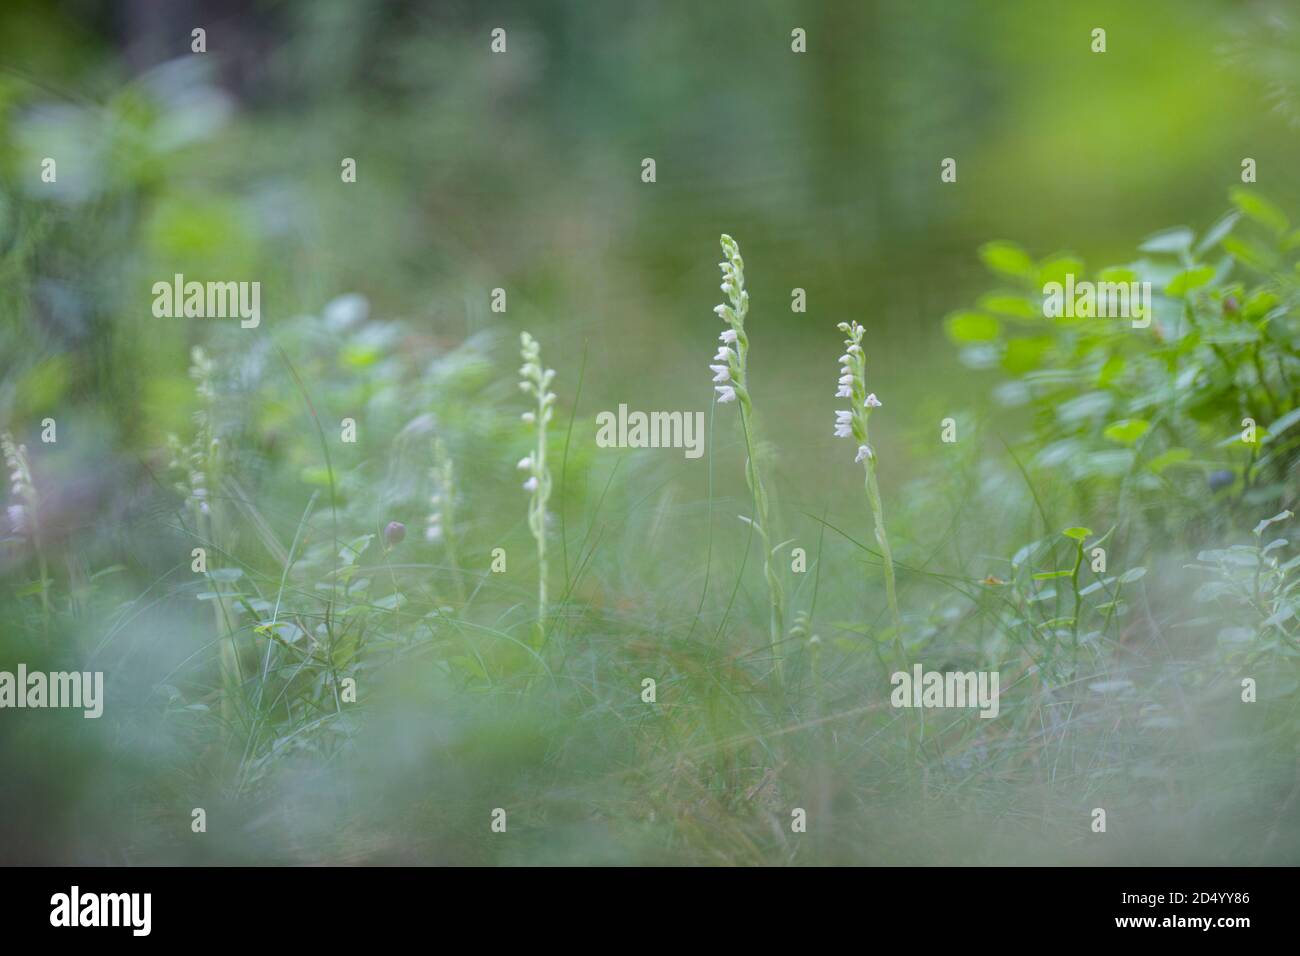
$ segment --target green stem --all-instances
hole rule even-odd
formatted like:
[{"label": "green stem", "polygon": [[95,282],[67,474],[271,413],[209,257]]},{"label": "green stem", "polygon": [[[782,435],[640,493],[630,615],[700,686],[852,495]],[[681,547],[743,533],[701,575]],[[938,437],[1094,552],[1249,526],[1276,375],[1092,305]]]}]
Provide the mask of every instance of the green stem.
[{"label": "green stem", "polygon": [[868,457],[864,463],[866,492],[872,512],[876,539],[881,551],[885,580],[887,601],[893,622],[895,651],[898,657],[900,666],[906,669],[907,662],[902,637],[903,633],[896,595],[896,587],[892,556],[885,527],[883,509],[874,467],[874,458]]},{"label": "green stem", "polygon": [[443,512],[446,518],[444,533],[446,542],[445,549],[448,562],[451,566],[454,586],[458,602],[463,608],[467,600],[465,586],[458,551],[455,543],[454,526],[454,513],[452,505],[449,503],[444,505]]},{"label": "green stem", "polygon": [[775,662],[778,684],[783,683],[783,662],[778,649],[783,636],[784,602],[783,590],[780,581],[772,567],[772,546],[768,531],[769,512],[767,496],[756,463],[752,437],[752,409],[747,394],[740,398],[742,428],[745,437],[748,460],[747,465],[747,476],[754,502],[755,520],[763,549],[763,566],[770,599],[770,648]]},{"label": "green stem", "polygon": [[1074,609],[1072,625],[1072,633],[1073,655],[1076,667],[1079,647],[1079,631],[1081,611],[1081,596],[1078,582],[1080,569],[1083,561],[1083,541],[1079,539],[1077,543],[1076,560],[1071,575],[1071,583],[1074,599]]},{"label": "green stem", "polygon": [[549,495],[549,475],[546,469],[546,411],[543,388],[539,388],[537,418],[538,436],[535,459],[539,485],[531,503],[530,512],[530,522],[537,545],[538,587],[537,633],[539,650],[545,645],[546,639],[547,582],[548,572],[546,552],[545,513],[547,499]]},{"label": "green stem", "polygon": [[38,540],[34,539],[38,561],[40,577],[40,588],[42,608],[44,634],[48,639],[50,626],[50,605],[49,600],[50,580],[48,574],[47,561],[43,550]]},{"label": "green stem", "polygon": [[49,599],[50,581],[39,514],[40,504],[33,494],[32,500],[27,503],[27,510],[31,524],[32,544],[36,555],[40,577],[40,592],[42,608],[43,634],[48,639],[50,628],[50,604]]},{"label": "green stem", "polygon": [[[239,664],[235,630],[232,624],[224,598],[217,595],[212,602],[217,636],[219,667],[222,680],[221,711],[227,734],[233,736],[236,696],[239,692],[242,681]],[[215,540],[215,521],[210,514],[206,517],[195,508],[195,527],[203,532],[205,542],[211,545],[215,554],[220,552]],[[208,574],[208,581],[214,593],[221,594],[221,584]]]}]

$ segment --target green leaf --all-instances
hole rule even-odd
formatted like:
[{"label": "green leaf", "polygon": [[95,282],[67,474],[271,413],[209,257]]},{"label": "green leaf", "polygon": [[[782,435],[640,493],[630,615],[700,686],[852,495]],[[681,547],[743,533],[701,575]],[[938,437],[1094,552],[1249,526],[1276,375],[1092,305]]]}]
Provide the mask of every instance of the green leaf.
[{"label": "green leaf", "polygon": [[376,535],[368,534],[357,537],[343,547],[339,553],[340,559],[348,566],[352,565],[368,547]]},{"label": "green leaf", "polygon": [[1110,356],[1102,366],[1098,374],[1096,384],[1101,387],[1105,387],[1118,379],[1125,369],[1127,365],[1125,358],[1117,353]]},{"label": "green leaf", "polygon": [[1017,244],[1007,241],[995,241],[984,244],[979,250],[979,256],[988,268],[994,271],[1020,278],[1029,277],[1034,271],[1034,262],[1025,250]]},{"label": "green leaf", "polygon": [[284,621],[262,623],[254,627],[254,631],[269,638],[285,644],[292,644],[306,637],[306,633],[295,623]]},{"label": "green leaf", "polygon": [[1239,345],[1260,341],[1260,332],[1256,327],[1242,323],[1227,327],[1220,326],[1215,330],[1204,335],[1201,340],[1204,344]]},{"label": "green leaf", "polygon": [[1056,409],[1058,418],[1064,423],[1071,424],[1099,417],[1110,410],[1115,401],[1115,397],[1111,392],[1091,391],[1077,396],[1059,404]]},{"label": "green leaf", "polygon": [[1160,474],[1167,468],[1185,461],[1191,458],[1191,451],[1184,447],[1174,447],[1149,460],[1147,466],[1153,473]]},{"label": "green leaf", "polygon": [[1042,318],[1042,305],[1023,296],[1007,294],[991,293],[981,297],[978,302],[979,307],[986,311],[1026,320]]},{"label": "green leaf", "polygon": [[1196,253],[1202,254],[1220,243],[1230,233],[1240,217],[1239,212],[1230,212],[1215,223],[1206,233],[1196,247]]},{"label": "green leaf", "polygon": [[340,363],[348,367],[356,369],[366,368],[375,364],[384,355],[377,346],[361,344],[350,344],[341,349],[339,357]]},{"label": "green leaf", "polygon": [[995,341],[1000,337],[1001,325],[996,318],[982,313],[966,311],[950,315],[946,321],[946,329],[949,336],[956,344],[963,344]]},{"label": "green leaf", "polygon": [[1100,282],[1125,284],[1138,281],[1139,277],[1136,271],[1129,267],[1123,266],[1110,266],[1100,270],[1096,278]]},{"label": "green leaf", "polygon": [[1262,440],[1264,444],[1272,441],[1300,420],[1300,407],[1286,413],[1270,424],[1267,428],[1267,433]]},{"label": "green leaf", "polygon": [[465,655],[460,655],[449,658],[449,663],[458,670],[476,679],[486,680],[488,675],[477,658]]},{"label": "green leaf", "polygon": [[990,369],[997,366],[1001,357],[1001,351],[996,345],[990,344],[964,346],[959,353],[959,359],[966,366],[973,369]]},{"label": "green leaf", "polygon": [[305,483],[322,487],[328,487],[330,483],[330,474],[328,469],[323,466],[313,465],[302,467],[300,474],[300,479]]},{"label": "green leaf", "polygon": [[1069,569],[1050,572],[1040,572],[1032,575],[1033,580],[1045,580],[1072,577],[1073,571]]},{"label": "green leaf", "polygon": [[1190,248],[1194,239],[1194,233],[1189,228],[1180,226],[1158,232],[1149,237],[1140,244],[1138,248],[1145,252],[1177,254],[1187,252]]},{"label": "green leaf", "polygon": [[1150,426],[1149,422],[1143,419],[1124,419],[1111,424],[1104,429],[1103,435],[1107,439],[1121,444],[1130,446],[1136,443],[1148,430]]},{"label": "green leaf", "polygon": [[1294,516],[1290,510],[1284,510],[1270,518],[1260,521],[1255,527],[1252,532],[1256,536],[1261,535],[1264,530],[1273,524],[1282,522]]},{"label": "green leaf", "polygon": [[1238,261],[1260,272],[1269,272],[1276,268],[1278,260],[1274,252],[1249,239],[1236,236],[1228,236],[1221,243],[1223,249],[1231,255]]},{"label": "green leaf", "polygon": [[1062,532],[1065,536],[1081,542],[1093,534],[1092,530],[1084,527],[1072,527],[1066,529]]},{"label": "green leaf", "polygon": [[1290,226],[1289,220],[1281,210],[1259,193],[1242,187],[1235,187],[1230,193],[1231,200],[1243,214],[1281,236]]},{"label": "green leaf", "polygon": [[1053,257],[1041,264],[1038,271],[1037,280],[1037,286],[1043,287],[1052,282],[1065,283],[1067,275],[1074,275],[1076,280],[1081,280],[1084,274],[1085,266],[1082,261],[1070,255],[1062,254]]},{"label": "green leaf", "polygon": [[1012,568],[1018,568],[1038,550],[1042,547],[1044,542],[1040,540],[1028,544],[1021,547],[1012,558]]},{"label": "green leaf", "polygon": [[335,668],[344,668],[351,662],[359,647],[359,638],[357,634],[351,633],[336,641],[331,657]]},{"label": "green leaf", "polygon": [[42,408],[58,404],[73,377],[68,360],[61,356],[53,356],[42,360],[26,371],[18,381],[17,389],[29,409]]},{"label": "green leaf", "polygon": [[1215,274],[1215,269],[1209,265],[1188,270],[1179,273],[1168,283],[1165,290],[1168,295],[1182,298],[1190,290],[1201,287],[1211,281]]},{"label": "green leaf", "polygon": [[1008,341],[1002,360],[1002,366],[1009,372],[1016,375],[1022,375],[1041,367],[1048,351],[1055,341],[1047,336],[1038,338],[1016,338]]},{"label": "green leaf", "polygon": [[1077,481],[1089,480],[1095,477],[1108,478],[1120,478],[1132,469],[1136,453],[1130,447],[1108,451],[1096,451],[1069,463],[1070,477]]},{"label": "green leaf", "polygon": [[1288,620],[1295,616],[1295,608],[1288,602],[1281,603],[1277,612],[1263,622],[1263,627],[1275,626],[1279,627]]},{"label": "green leaf", "polygon": [[1246,300],[1242,313],[1247,319],[1256,320],[1262,318],[1281,302],[1280,297],[1268,289],[1259,289]]}]

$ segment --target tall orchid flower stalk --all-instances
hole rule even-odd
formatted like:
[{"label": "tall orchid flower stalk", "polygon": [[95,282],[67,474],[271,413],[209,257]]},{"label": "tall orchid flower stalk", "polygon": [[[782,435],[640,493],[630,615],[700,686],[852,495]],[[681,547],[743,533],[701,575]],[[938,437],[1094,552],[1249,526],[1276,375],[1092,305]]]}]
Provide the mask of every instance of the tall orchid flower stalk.
[{"label": "tall orchid flower stalk", "polygon": [[433,462],[430,472],[431,491],[429,497],[430,510],[426,519],[425,539],[432,544],[442,542],[454,581],[458,601],[463,605],[466,598],[463,578],[459,559],[455,510],[457,502],[454,465],[451,457],[441,439],[435,437],[433,441]]},{"label": "tall orchid flower stalk", "polygon": [[[167,437],[172,452],[171,469],[179,476],[174,488],[183,496],[198,539],[207,548],[225,554],[221,539],[222,525],[218,515],[219,505],[211,491],[217,487],[222,448],[215,431],[215,411],[217,396],[217,364],[200,346],[191,349],[192,364],[188,371],[200,403],[193,416],[195,431],[190,443],[184,446],[174,434]],[[223,686],[222,715],[228,727],[233,727],[241,679],[235,629],[232,623],[229,602],[220,594],[221,588],[214,585],[217,595],[211,603],[218,639],[218,653]]]},{"label": "tall orchid flower stalk", "polygon": [[849,399],[850,409],[837,411],[834,434],[838,437],[854,438],[859,444],[854,463],[862,463],[864,467],[864,486],[873,517],[876,539],[882,554],[887,599],[893,623],[895,648],[901,665],[905,664],[901,622],[897,601],[893,562],[885,526],[882,504],[875,471],[876,459],[869,441],[869,418],[872,411],[883,405],[874,393],[867,393],[865,385],[865,358],[861,343],[865,329],[856,322],[838,324],[838,329],[846,334],[844,354],[838,359],[841,367],[836,397]]},{"label": "tall orchid flower stalk", "polygon": [[718,336],[722,343],[710,364],[718,404],[736,402],[739,406],[747,453],[747,481],[753,498],[754,524],[763,546],[764,570],[770,598],[770,641],[779,681],[782,677],[782,665],[777,646],[783,637],[784,597],[781,582],[774,570],[769,518],[769,504],[755,456],[755,428],[753,407],[748,388],[747,365],[749,341],[744,327],[750,299],[744,283],[744,265],[738,244],[730,235],[722,234],[720,242],[725,258],[719,265],[724,278],[720,289],[728,299],[713,310],[729,327]]},{"label": "tall orchid flower stalk", "polygon": [[30,539],[38,560],[40,576],[40,590],[45,623],[48,628],[49,604],[49,580],[39,521],[39,501],[30,468],[26,445],[17,444],[8,431],[0,433],[0,449],[9,475],[11,502],[6,509],[7,519],[14,534]]},{"label": "tall orchid flower stalk", "polygon": [[521,353],[524,363],[520,370],[520,390],[535,398],[536,408],[523,413],[522,420],[535,430],[536,440],[535,449],[518,463],[518,468],[529,475],[522,487],[530,493],[528,524],[536,543],[538,570],[538,599],[537,642],[539,647],[544,645],[546,636],[545,619],[547,603],[546,509],[551,492],[551,477],[546,462],[546,428],[552,417],[556,395],[548,389],[556,374],[554,369],[543,369],[540,357],[540,346],[528,332],[521,333]]}]

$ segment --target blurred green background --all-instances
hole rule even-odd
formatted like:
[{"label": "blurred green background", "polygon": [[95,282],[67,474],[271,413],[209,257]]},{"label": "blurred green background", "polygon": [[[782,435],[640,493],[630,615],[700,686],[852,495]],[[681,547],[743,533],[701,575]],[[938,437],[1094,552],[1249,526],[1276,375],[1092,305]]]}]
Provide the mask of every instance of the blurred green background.
[{"label": "blurred green background", "polygon": [[[151,279],[175,273],[260,278],[268,321],[317,308],[343,290],[367,294],[379,314],[408,318],[435,335],[462,336],[489,323],[488,290],[508,289],[510,325],[533,330],[569,355],[590,349],[592,395],[611,387],[634,408],[666,407],[696,381],[716,280],[710,257],[719,231],[736,234],[752,262],[754,310],[771,338],[753,373],[797,410],[834,404],[803,385],[836,346],[834,323],[855,316],[906,359],[875,366],[881,393],[925,404],[934,390],[917,386],[953,371],[940,320],[984,281],[973,249],[990,238],[1015,237],[1037,255],[1068,248],[1093,261],[1124,261],[1135,238],[1180,221],[1203,229],[1220,211],[1245,155],[1257,159],[1261,186],[1286,207],[1297,198],[1292,164],[1300,93],[1295,17],[1286,4],[1201,2],[1064,4],[1048,13],[1032,2],[962,3],[321,3],[6,3],[0,105],[7,243],[39,227],[41,268],[5,284],[8,313],[30,305],[38,314],[4,350],[7,383],[47,361],[63,366],[53,383],[96,402],[110,388],[127,433],[179,422],[185,353],[202,328],[156,323],[146,308]],[[43,155],[59,158],[58,195],[16,222],[21,200],[48,196],[37,176]],[[488,32],[507,25],[509,54],[488,55]],[[208,30],[208,55],[188,55],[190,29]],[[357,159],[358,183],[340,183],[340,158]],[[939,161],[957,158],[959,182],[940,183]],[[790,53],[792,27],[807,30],[809,53]],[[807,289],[808,312],[790,313],[791,288]],[[1090,30],[1107,29],[1108,52],[1092,54]],[[640,182],[640,161],[656,159],[658,183]],[[12,391],[3,398],[10,413],[33,410]],[[131,362],[136,377],[106,372]]]},{"label": "blurred green background", "polygon": [[[482,846],[394,836],[447,823],[419,794],[451,791],[473,821],[498,774],[516,781],[555,762],[530,729],[552,718],[603,768],[630,759],[635,746],[529,700],[474,699],[452,717],[390,714],[342,734],[369,747],[376,774],[344,784],[313,762],[289,785],[332,844],[276,802],[248,807],[257,722],[233,784],[211,728],[158,719],[148,702],[175,683],[181,704],[205,698],[173,675],[209,648],[211,620],[159,586],[189,546],[166,517],[166,435],[189,435],[198,404],[189,370],[194,345],[228,357],[232,399],[210,410],[268,521],[288,546],[310,493],[326,494],[311,426],[272,339],[296,367],[328,419],[361,407],[377,446],[338,455],[353,538],[398,517],[419,537],[419,496],[377,479],[405,468],[399,434],[426,400],[482,503],[465,534],[476,562],[499,540],[527,541],[511,463],[520,456],[512,378],[520,329],[538,336],[581,437],[599,409],[710,409],[707,354],[715,347],[718,233],[742,242],[751,286],[752,380],[787,517],[841,510],[861,525],[860,472],[809,464],[844,459],[830,429],[838,321],[867,325],[869,383],[886,405],[873,422],[886,496],[920,528],[952,504],[906,497],[907,483],[933,465],[923,443],[944,416],[987,412],[991,376],[962,367],[942,322],[990,285],[975,250],[989,239],[1014,238],[1038,258],[1064,249],[1098,265],[1128,263],[1140,238],[1176,223],[1203,230],[1223,213],[1245,156],[1257,160],[1260,187],[1284,209],[1300,209],[1300,17],[1292,3],[1177,0],[1048,4],[1031,0],[520,2],[94,2],[7,0],[0,9],[0,423],[35,451],[53,502],[47,532],[67,563],[66,645],[99,652],[123,640],[114,693],[130,715],[112,748],[78,719],[38,729],[29,715],[0,714],[1,813],[9,860],[120,862],[412,858],[449,863],[491,856]],[[608,479],[619,516],[589,601],[603,610],[609,639],[650,640],[665,624],[612,620],[654,596],[679,612],[698,597],[678,555],[699,550],[705,495],[744,497],[738,432],[718,425],[719,465],[660,461],[616,485],[589,441],[573,454],[578,486],[564,506],[590,518]],[[557,813],[541,844],[492,852],[497,862],[769,859],[762,849],[688,855],[635,799],[599,790],[604,822]],[[150,287],[172,277],[262,282],[262,329],[153,317]],[[63,660],[33,624],[31,568],[9,554],[3,661]],[[216,792],[245,827],[220,850],[176,849],[161,806],[186,807]],[[845,841],[853,860],[923,862],[959,858],[969,833],[946,846]],[[351,338],[321,310],[345,293],[361,293],[377,321]],[[1016,832],[985,859],[1059,860],[1057,852]],[[689,546],[637,565],[664,515]],[[582,766],[563,765],[550,782],[594,787]],[[1012,439],[1020,421],[993,409],[991,436]],[[720,740],[746,723],[734,714],[698,733]],[[58,418],[59,447],[40,448],[40,420]],[[621,815],[646,822],[636,836],[601,828]],[[1154,842],[1141,862],[1179,860],[1179,852]],[[489,52],[492,28],[507,29],[508,53]],[[57,183],[40,181],[42,158],[57,159]],[[189,52],[193,28],[206,29],[207,53]],[[807,31],[807,54],[790,52],[793,28]],[[950,804],[929,823],[961,829]],[[939,181],[945,157],[957,159],[957,183]],[[489,311],[495,287],[509,294],[505,315]],[[1290,779],[1285,747],[1268,779]],[[342,159],[356,159],[357,182],[340,181]],[[807,290],[807,312],[790,311],[794,287]],[[740,600],[762,618],[757,583]],[[1093,28],[1106,29],[1106,53],[1091,52]],[[657,182],[640,181],[644,157],[656,160]],[[382,840],[364,822],[370,816],[391,822]],[[104,605],[85,596],[104,571]],[[257,550],[249,531],[229,546]],[[911,804],[880,797],[903,818]],[[55,733],[60,759],[41,756]]]}]

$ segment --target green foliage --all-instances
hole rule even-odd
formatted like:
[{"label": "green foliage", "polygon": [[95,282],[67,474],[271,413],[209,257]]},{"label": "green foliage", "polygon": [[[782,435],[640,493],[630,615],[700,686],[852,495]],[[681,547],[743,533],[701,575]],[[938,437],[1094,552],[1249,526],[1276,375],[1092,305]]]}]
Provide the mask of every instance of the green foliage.
[{"label": "green foliage", "polygon": [[[981,259],[1009,284],[980,298],[978,310],[957,312],[948,319],[948,329],[969,367],[996,370],[1001,380],[994,393],[1014,421],[1029,417],[1021,443],[1036,471],[1087,484],[1092,497],[1134,495],[1147,517],[1172,530],[1219,503],[1206,487],[1210,472],[1230,471],[1239,481],[1231,507],[1244,503],[1251,510],[1287,499],[1297,488],[1290,466],[1300,445],[1296,408],[1300,395],[1300,286],[1296,271],[1300,239],[1286,215],[1251,187],[1232,190],[1234,209],[1198,238],[1188,227],[1178,227],[1155,234],[1142,243],[1135,261],[1086,273],[1081,261],[1062,253],[1036,263],[1022,248],[1005,241],[982,246]],[[1048,283],[1064,283],[1068,273],[1074,283],[1150,283],[1154,316],[1146,329],[1132,302],[1128,316],[1101,315],[1102,306],[1079,299],[1080,314],[1048,317]],[[1257,442],[1243,440],[1247,418],[1257,424]]]},{"label": "green foliage", "polygon": [[1195,600],[1219,607],[1224,624],[1216,636],[1224,660],[1250,668],[1264,667],[1283,676],[1284,684],[1272,682],[1268,693],[1282,697],[1300,688],[1300,577],[1300,555],[1289,556],[1295,549],[1287,537],[1274,537],[1272,526],[1283,524],[1294,516],[1289,509],[1259,522],[1252,531],[1254,543],[1200,551],[1193,567],[1216,576],[1196,589]]},{"label": "green foliage", "polygon": [[[1300,843],[1294,823],[1297,560],[1282,515],[1295,498],[1297,231],[1281,175],[1291,136],[1246,77],[1266,64],[1215,65],[1222,17],[1182,18],[1174,2],[1124,5],[1111,31],[1162,38],[1145,57],[1114,57],[1073,96],[1091,13],[1072,9],[1026,48],[1022,4],[917,17],[904,5],[831,5],[808,11],[811,51],[852,39],[860,56],[792,57],[780,5],[701,5],[696,23],[562,0],[514,11],[510,59],[487,56],[477,15],[397,16],[385,5],[256,4],[230,18],[272,49],[254,89],[241,89],[215,50],[138,73],[110,38],[65,29],[59,4],[0,5],[0,242],[0,427],[32,467],[3,504],[48,507],[49,525],[0,528],[0,666],[103,667],[110,695],[101,725],[0,714],[0,755],[21,788],[0,788],[5,853],[17,861],[543,863],[1294,862]],[[744,392],[710,416],[705,459],[596,447],[590,416],[636,396],[665,409],[709,407],[699,347],[708,337],[706,248],[723,224],[745,237],[756,309],[744,326]],[[829,433],[828,324],[865,324],[863,367],[888,406],[873,424],[865,476]],[[262,280],[266,320],[255,335],[213,322],[155,320],[149,285],[173,274]],[[1141,241],[1132,261],[1092,271],[1071,251],[1036,258],[1025,248],[1131,249],[1121,223],[1135,198],[1156,221],[1208,221],[1222,200],[1202,189],[1248,141],[1283,203],[1244,187],[1209,229],[1168,228]],[[998,720],[952,709],[901,720],[888,704],[891,671],[907,664],[1003,675]],[[1044,316],[1042,286],[1069,278],[1154,283],[1155,321]],[[543,437],[521,427],[515,341],[524,327],[544,341],[565,401]],[[1079,808],[1117,807],[1126,839],[1087,843]],[[194,841],[178,808],[223,803],[221,838]],[[516,462],[530,453],[555,493],[530,515]],[[979,296],[962,268],[976,236],[1028,236],[978,247],[995,287]],[[962,185],[934,183],[932,156],[961,154]],[[628,175],[650,142],[660,151],[657,186]],[[58,189],[31,175],[48,152],[61,154]],[[486,809],[509,808],[509,838],[489,834]],[[916,347],[914,328],[950,338],[957,350]],[[57,413],[60,444],[40,444],[38,422]],[[786,311],[794,283],[808,290],[808,315]],[[485,290],[509,288],[509,313],[491,312]],[[1260,705],[1241,705],[1241,677],[1260,681]],[[936,443],[934,423],[953,415],[957,443]],[[336,159],[358,157],[358,182],[341,183]],[[789,832],[793,806],[809,809],[809,833]],[[343,417],[359,422],[359,443],[339,442]],[[624,70],[669,55],[673,71]],[[1240,441],[1244,416],[1259,423],[1256,445]],[[192,548],[207,548],[207,571],[191,571]],[[602,42],[575,43],[573,23]]]}]

